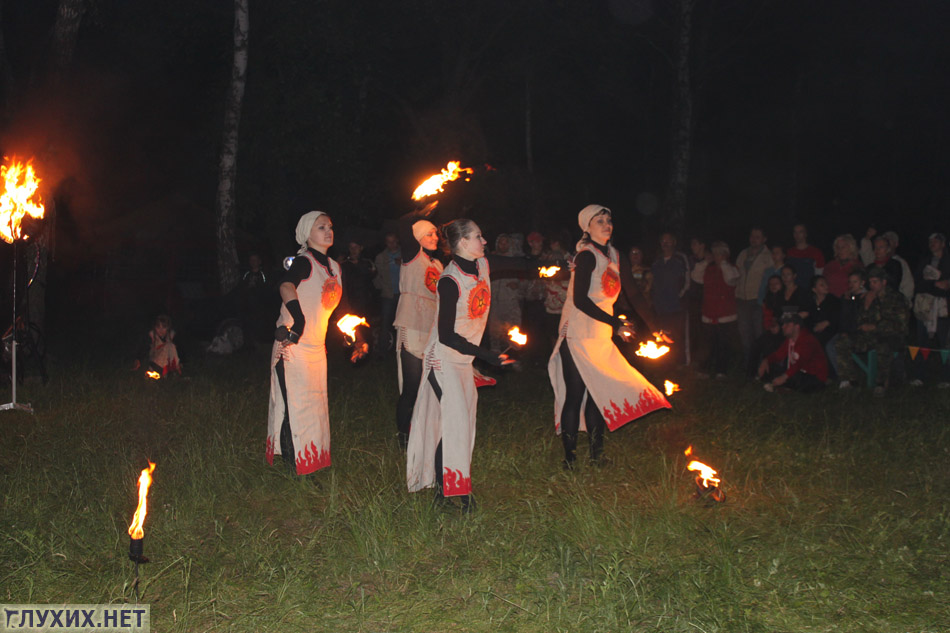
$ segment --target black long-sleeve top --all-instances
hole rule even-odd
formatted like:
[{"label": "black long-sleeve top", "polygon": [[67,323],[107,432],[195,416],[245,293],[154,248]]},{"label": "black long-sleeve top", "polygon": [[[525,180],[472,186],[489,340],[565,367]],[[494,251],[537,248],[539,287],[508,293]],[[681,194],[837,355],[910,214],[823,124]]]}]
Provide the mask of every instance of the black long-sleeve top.
[{"label": "black long-sleeve top", "polygon": [[[607,324],[616,329],[623,323],[621,319],[602,310],[588,296],[594,270],[596,266],[596,256],[591,251],[581,250],[574,259],[574,282],[572,299],[575,307],[591,318]],[[656,330],[649,305],[640,292],[633,277],[629,266],[620,266],[621,290],[621,295],[626,301],[627,306],[634,309],[651,331]],[[599,251],[609,258],[609,246],[591,242]]]},{"label": "black long-sleeve top", "polygon": [[[438,320],[438,331],[440,343],[462,354],[473,356],[499,366],[501,362],[497,354],[471,343],[455,331],[456,309],[459,296],[459,287],[453,279],[444,276],[438,283],[437,290],[439,299]],[[453,257],[453,261],[466,273],[477,277],[479,273],[477,261],[465,259],[461,257]]]}]

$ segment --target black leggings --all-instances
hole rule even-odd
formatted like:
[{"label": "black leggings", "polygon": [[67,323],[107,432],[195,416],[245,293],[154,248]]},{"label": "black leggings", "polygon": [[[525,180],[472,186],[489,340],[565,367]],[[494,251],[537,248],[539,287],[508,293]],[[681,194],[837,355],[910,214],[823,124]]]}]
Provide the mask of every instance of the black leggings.
[{"label": "black leggings", "polygon": [[[440,440],[435,451],[435,471],[439,494],[443,491],[443,462],[442,441]],[[434,373],[430,372],[428,376],[428,382],[433,390],[438,400],[441,402],[442,391],[435,377]]]},{"label": "black leggings", "polygon": [[284,363],[284,359],[279,359],[276,364],[275,369],[281,394],[284,404],[284,416],[280,427],[279,438],[282,459],[287,467],[296,473],[295,454],[293,443],[292,433],[289,421],[289,408],[287,398],[287,394]]},{"label": "black leggings", "polygon": [[[563,375],[566,386],[566,395],[561,414],[561,432],[575,438],[579,428],[581,407],[584,395],[587,389],[570,353],[567,341],[561,341],[559,352],[562,361]],[[602,414],[592,397],[589,395],[584,409],[586,426],[589,434],[602,437],[606,425]]]},{"label": "black leggings", "polygon": [[401,365],[403,381],[403,387],[396,406],[396,415],[397,429],[399,433],[408,437],[412,414],[421,380],[423,368],[422,359],[417,358],[404,348],[401,348],[399,356],[399,361]]}]

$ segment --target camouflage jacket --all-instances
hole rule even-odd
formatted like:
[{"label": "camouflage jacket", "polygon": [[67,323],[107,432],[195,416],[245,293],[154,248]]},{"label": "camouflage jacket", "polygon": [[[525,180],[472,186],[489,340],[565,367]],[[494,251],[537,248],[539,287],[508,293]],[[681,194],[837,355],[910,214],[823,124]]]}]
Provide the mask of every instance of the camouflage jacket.
[{"label": "camouflage jacket", "polygon": [[874,324],[877,328],[871,333],[878,337],[904,337],[908,324],[908,311],[902,295],[898,292],[886,286],[881,294],[873,300],[869,306],[865,307],[863,297],[860,301],[857,314],[857,325]]}]

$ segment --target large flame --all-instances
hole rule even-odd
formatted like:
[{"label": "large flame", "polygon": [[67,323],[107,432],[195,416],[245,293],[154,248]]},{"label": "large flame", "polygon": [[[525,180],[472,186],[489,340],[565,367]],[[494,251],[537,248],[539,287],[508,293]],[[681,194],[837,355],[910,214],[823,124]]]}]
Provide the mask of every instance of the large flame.
[{"label": "large flame", "polygon": [[656,359],[666,354],[671,350],[667,345],[659,345],[659,347],[655,341],[649,341],[645,342],[641,342],[635,353],[638,356],[652,359]]},{"label": "large flame", "polygon": [[4,191],[0,197],[0,238],[9,243],[23,236],[21,226],[23,218],[28,215],[36,219],[41,219],[44,214],[44,207],[41,199],[36,194],[41,180],[36,175],[31,160],[24,164],[13,158],[10,165],[0,166],[0,178],[3,182]]},{"label": "large flame", "polygon": [[665,380],[664,383],[665,395],[670,396],[675,392],[680,391],[680,386],[677,384],[669,380]]},{"label": "large flame", "polygon": [[348,342],[353,343],[356,339],[356,327],[361,325],[368,326],[368,324],[365,318],[350,314],[346,314],[342,318],[338,320],[337,325],[338,329],[344,334]]},{"label": "large flame", "polygon": [[527,341],[527,334],[521,333],[519,327],[515,326],[508,331],[508,335],[510,340],[514,343],[520,346],[525,345]]},{"label": "large flame", "polygon": [[138,481],[139,489],[139,493],[138,505],[128,532],[132,539],[140,539],[144,538],[144,531],[143,526],[147,511],[147,494],[152,481],[151,473],[155,470],[156,463],[149,462],[148,468],[142,470]]},{"label": "large flame", "polygon": [[560,266],[551,266],[549,267],[541,267],[539,270],[539,276],[545,278],[552,277],[560,271]]},{"label": "large flame", "polygon": [[[692,460],[687,465],[687,470],[697,472],[697,478],[705,489],[711,487],[718,488],[720,480],[716,475],[718,474],[716,470],[705,464],[696,460]],[[689,457],[692,453],[692,448],[690,445],[683,453]]]},{"label": "large flame", "polygon": [[444,184],[448,182],[456,180],[464,173],[472,174],[475,171],[471,168],[461,168],[459,161],[449,161],[446,167],[441,172],[430,177],[421,183],[415,190],[412,196],[412,200],[419,200],[443,191]]}]

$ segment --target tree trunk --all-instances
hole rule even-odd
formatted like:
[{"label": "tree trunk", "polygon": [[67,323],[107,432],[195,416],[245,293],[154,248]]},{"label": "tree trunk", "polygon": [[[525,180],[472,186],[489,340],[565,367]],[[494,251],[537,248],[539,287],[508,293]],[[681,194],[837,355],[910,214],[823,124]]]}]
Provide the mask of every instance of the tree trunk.
[{"label": "tree trunk", "polygon": [[237,167],[238,135],[241,110],[245,87],[248,56],[248,0],[234,0],[234,48],[231,81],[226,103],[222,145],[219,164],[219,181],[216,199],[217,256],[220,291],[226,293],[236,286],[239,280],[239,265],[235,241],[235,190]]},{"label": "tree trunk", "polygon": [[692,90],[690,76],[690,48],[692,24],[692,16],[695,0],[678,0],[678,19],[679,24],[675,63],[676,78],[674,87],[671,154],[671,163],[667,195],[665,202],[664,217],[669,229],[679,234],[685,227],[691,148],[692,112]]},{"label": "tree trunk", "polygon": [[53,81],[58,81],[70,66],[73,58],[81,22],[86,9],[86,0],[60,0],[55,25],[54,23],[49,59],[49,64]]},{"label": "tree trunk", "polygon": [[529,174],[534,172],[533,148],[532,129],[532,104],[531,93],[530,72],[526,72],[525,79],[525,140],[526,162],[526,168]]}]

